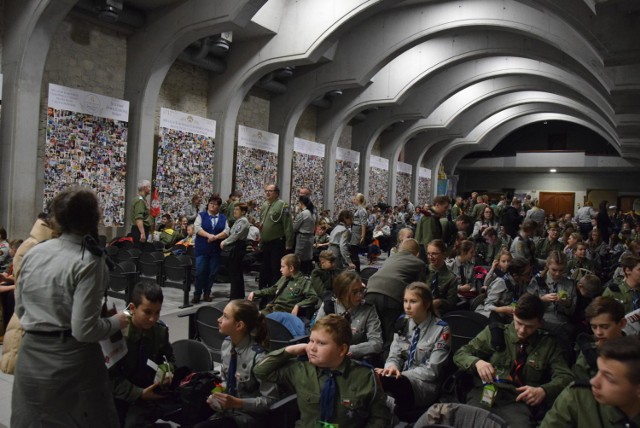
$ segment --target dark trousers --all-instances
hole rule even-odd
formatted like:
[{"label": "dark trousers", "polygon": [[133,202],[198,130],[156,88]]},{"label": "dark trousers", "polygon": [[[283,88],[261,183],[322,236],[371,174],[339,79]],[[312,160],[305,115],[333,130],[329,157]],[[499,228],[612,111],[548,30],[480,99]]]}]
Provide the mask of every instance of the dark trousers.
[{"label": "dark trousers", "polygon": [[281,238],[271,241],[262,243],[263,255],[263,259],[260,271],[259,285],[259,289],[267,288],[275,284],[281,275],[280,270],[280,263],[282,258],[285,254],[285,238]]},{"label": "dark trousers", "polygon": [[593,227],[591,223],[579,223],[579,230],[583,240],[587,240],[589,232],[593,229]]},{"label": "dark trousers", "polygon": [[[131,228],[131,235],[133,239],[134,244],[138,244],[140,241],[140,236],[141,238],[140,232],[138,226],[134,224]],[[149,234],[150,230],[150,226],[144,226],[145,235],[145,239]]]},{"label": "dark trousers", "polygon": [[361,265],[359,255],[360,246],[358,245],[350,245],[350,258],[353,264],[355,265],[355,269],[357,273],[360,273],[361,267]]},{"label": "dark trousers", "polygon": [[406,376],[402,376],[398,378],[382,376],[380,378],[383,390],[388,394],[394,397],[396,405],[395,413],[401,416],[404,414],[414,411],[416,407],[415,398],[411,383]]},{"label": "dark trousers", "polygon": [[366,293],[366,301],[371,304],[373,304],[379,317],[381,325],[383,340],[383,347],[384,351],[383,360],[386,360],[394,336],[395,324],[397,319],[404,313],[403,304],[388,296],[378,293]]},{"label": "dark trousers", "polygon": [[228,260],[228,266],[230,285],[230,300],[239,299],[245,299],[245,290],[243,266],[243,261],[246,251],[246,244],[243,242],[234,245]]}]

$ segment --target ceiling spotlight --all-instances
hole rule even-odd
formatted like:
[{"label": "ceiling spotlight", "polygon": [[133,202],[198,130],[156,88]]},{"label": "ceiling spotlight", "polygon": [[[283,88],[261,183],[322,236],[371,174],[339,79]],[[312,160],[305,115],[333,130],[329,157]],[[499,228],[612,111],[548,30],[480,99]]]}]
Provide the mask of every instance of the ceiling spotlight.
[{"label": "ceiling spotlight", "polygon": [[558,171],[555,169],[550,169],[550,173],[555,173]]}]

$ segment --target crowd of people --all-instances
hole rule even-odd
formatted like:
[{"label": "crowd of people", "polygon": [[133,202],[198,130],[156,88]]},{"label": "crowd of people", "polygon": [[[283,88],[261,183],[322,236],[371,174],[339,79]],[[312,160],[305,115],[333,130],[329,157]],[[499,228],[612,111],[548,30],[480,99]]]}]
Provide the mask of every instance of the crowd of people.
[{"label": "crowd of people", "polygon": [[[547,215],[533,198],[494,201],[474,193],[469,198],[436,196],[428,206],[416,207],[405,197],[399,206],[367,205],[363,194],[353,195],[353,208],[340,211],[335,218],[314,208],[309,188],[298,188],[295,208],[282,200],[277,185],[267,184],[264,203],[252,213],[239,192],[232,192],[224,203],[216,193],[200,208],[201,197],[194,197],[176,225],[168,215],[159,226],[167,236],[191,227],[196,261],[196,282],[192,302],[210,301],[219,264],[227,262],[231,276],[230,300],[218,321],[220,332],[228,336],[221,351],[226,389],[213,391],[207,400],[214,414],[196,426],[261,426],[269,406],[285,393],[296,392],[301,426],[391,426],[394,420],[414,422],[434,403],[452,398],[442,386],[457,367],[463,375],[453,378],[468,405],[499,417],[509,426],[634,426],[640,423],[640,328],[640,222],[635,213],[610,215],[606,200],[596,212],[589,201],[576,214]],[[37,418],[80,427],[87,417],[103,417],[101,426],[142,426],[176,411],[173,402],[161,392],[163,384],[155,379],[158,365],[175,363],[166,329],[159,320],[162,301],[161,287],[141,283],[134,289],[127,316],[100,317],[99,303],[106,287],[104,257],[95,243],[98,216],[86,218],[97,203],[94,193],[68,189],[53,200],[55,238],[35,247],[23,260],[15,308],[25,331],[14,383],[12,426],[28,426]],[[130,354],[107,371],[96,359],[96,342],[125,327]],[[147,200],[151,183],[143,180],[131,212],[132,239],[143,244],[154,227]],[[74,382],[104,402],[110,384],[113,406],[80,403],[65,415],[59,411],[66,395],[52,396],[62,375],[67,386]],[[446,315],[453,312],[485,318],[487,327],[461,347],[454,347]],[[258,251],[262,253],[258,290],[246,294],[242,268],[252,225],[259,230]],[[274,317],[295,335],[310,334],[308,341],[270,352],[265,319]],[[66,263],[47,264],[47,269],[36,269],[39,263],[64,257]],[[362,263],[368,258],[376,266],[365,275]],[[80,358],[84,361],[84,370],[68,371]],[[38,364],[47,349],[50,354],[45,365]],[[54,371],[59,364],[67,371]],[[374,258],[386,252],[384,260]]]}]

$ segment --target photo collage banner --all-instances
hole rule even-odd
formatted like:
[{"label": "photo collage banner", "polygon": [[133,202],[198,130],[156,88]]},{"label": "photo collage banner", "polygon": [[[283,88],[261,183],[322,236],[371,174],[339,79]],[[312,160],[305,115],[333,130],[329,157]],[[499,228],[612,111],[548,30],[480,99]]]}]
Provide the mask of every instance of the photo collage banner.
[{"label": "photo collage banner", "polygon": [[359,175],[360,153],[356,151],[338,147],[336,151],[335,182],[334,205],[334,213],[330,213],[336,217],[339,212],[346,209],[353,210],[354,206],[353,201],[354,196],[358,193],[359,185]]},{"label": "photo collage banner", "polygon": [[294,138],[294,146],[291,187],[291,199],[290,203],[291,207],[297,207],[297,189],[303,186],[307,187],[311,190],[311,194],[310,198],[319,213],[322,209],[324,193],[324,172],[325,146],[322,144],[298,138]]},{"label": "photo collage banner", "polygon": [[238,140],[236,160],[236,184],[235,189],[243,192],[242,201],[248,201],[255,200],[259,209],[265,198],[264,187],[268,184],[276,184],[278,159],[278,135],[261,130],[239,125],[238,130]]},{"label": "photo collage banner", "polygon": [[395,201],[394,205],[399,205],[405,197],[410,199],[411,191],[412,167],[411,165],[403,162],[397,162],[396,186],[396,190]]},{"label": "photo collage banner", "polygon": [[431,204],[431,177],[432,173],[430,169],[422,167],[420,167],[419,172],[418,196],[418,200],[415,206],[422,206],[427,203]]},{"label": "photo collage banner", "polygon": [[381,201],[387,202],[389,177],[389,160],[375,155],[371,155],[370,160],[369,187],[368,204],[374,205]]},{"label": "photo collage banner", "polygon": [[49,84],[45,150],[44,157],[44,208],[57,193],[74,185],[88,186],[97,193],[103,213],[103,225],[108,227],[124,226],[126,220],[124,211],[127,143],[129,112],[129,102],[58,85]]},{"label": "photo collage banner", "polygon": [[169,213],[175,221],[178,217],[184,213],[184,209],[191,201],[192,196],[197,193],[203,196],[205,202],[213,192],[216,121],[161,107],[160,115],[160,132],[161,140],[157,149],[157,161],[154,184],[158,191],[162,214]]}]

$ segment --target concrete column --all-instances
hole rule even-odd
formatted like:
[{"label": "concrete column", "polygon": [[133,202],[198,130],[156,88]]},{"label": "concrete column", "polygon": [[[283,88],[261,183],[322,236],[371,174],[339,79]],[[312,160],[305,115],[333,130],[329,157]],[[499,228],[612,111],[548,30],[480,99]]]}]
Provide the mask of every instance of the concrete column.
[{"label": "concrete column", "polygon": [[61,22],[76,2],[75,0],[6,0],[5,5],[3,52],[2,60],[3,82],[3,95],[0,182],[0,222],[7,230],[9,236],[27,236],[38,212],[42,210],[42,194],[36,194],[37,182],[43,178],[37,176],[38,164],[41,160],[37,158],[39,116],[43,74],[47,55],[52,37]]}]

